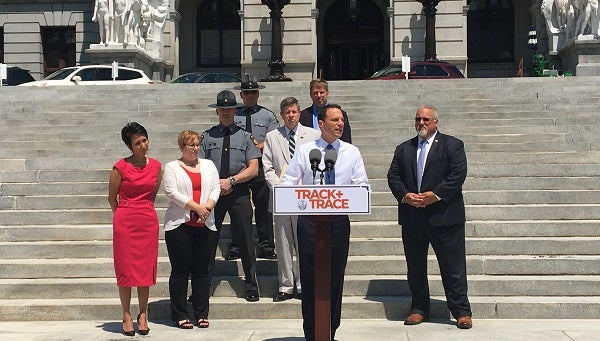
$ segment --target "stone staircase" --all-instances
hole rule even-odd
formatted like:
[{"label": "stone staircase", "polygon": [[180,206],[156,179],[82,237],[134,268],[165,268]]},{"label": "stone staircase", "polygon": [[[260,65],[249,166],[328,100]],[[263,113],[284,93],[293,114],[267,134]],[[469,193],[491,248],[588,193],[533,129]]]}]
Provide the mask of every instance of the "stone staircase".
[{"label": "stone staircase", "polygon": [[[343,306],[343,318],[400,319],[408,313],[410,302],[400,228],[397,224],[396,201],[388,190],[386,175],[395,146],[414,135],[413,119],[417,106],[426,103],[436,105],[440,111],[440,130],[465,140],[469,169],[464,191],[467,208],[467,258],[470,297],[475,318],[553,318],[592,319],[600,315],[600,128],[597,124],[600,77],[575,77],[571,78],[469,79],[446,81],[354,81],[330,83],[331,101],[340,104],[349,113],[355,144],[361,149],[373,191],[372,215],[352,217],[352,232]],[[213,109],[206,107],[226,85],[162,84],[150,86],[30,88],[0,88],[0,320],[113,320],[121,315],[112,262],[110,209],[106,201],[109,170],[117,159],[130,154],[119,138],[120,129],[127,121],[138,121],[148,129],[151,143],[150,155],[165,163],[178,157],[177,134],[184,129],[204,130],[218,122]],[[262,300],[254,304],[244,301],[241,262],[224,261],[221,255],[230,235],[226,226],[219,249],[210,318],[301,318],[299,300],[273,303],[271,299],[277,292],[276,261],[261,260],[257,263]],[[166,249],[161,240],[158,284],[151,289],[150,319],[169,319],[168,276],[170,269]],[[278,112],[279,100],[292,94],[305,106],[310,103],[307,82],[267,83],[258,103]],[[448,318],[437,264],[432,252],[429,266],[434,318]],[[156,202],[161,218],[168,203],[162,192]]]}]

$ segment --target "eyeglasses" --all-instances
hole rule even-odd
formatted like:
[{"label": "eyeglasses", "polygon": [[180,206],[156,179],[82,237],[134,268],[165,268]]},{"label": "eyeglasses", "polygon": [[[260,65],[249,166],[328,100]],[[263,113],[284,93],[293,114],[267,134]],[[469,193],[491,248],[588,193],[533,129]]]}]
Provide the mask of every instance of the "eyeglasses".
[{"label": "eyeglasses", "polygon": [[200,144],[186,144],[187,147],[191,149],[198,148],[200,147]]},{"label": "eyeglasses", "polygon": [[420,122],[421,120],[425,122],[428,122],[432,119],[425,117],[415,117],[415,122]]}]

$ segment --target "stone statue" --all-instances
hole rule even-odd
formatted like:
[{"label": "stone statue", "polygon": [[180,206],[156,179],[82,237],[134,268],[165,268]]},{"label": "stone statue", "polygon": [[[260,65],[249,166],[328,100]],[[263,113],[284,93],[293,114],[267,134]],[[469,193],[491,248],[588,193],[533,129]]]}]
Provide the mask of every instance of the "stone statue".
[{"label": "stone statue", "polygon": [[118,43],[123,43],[125,40],[125,32],[127,31],[125,26],[127,21],[126,18],[126,12],[128,5],[129,0],[114,0],[113,17],[113,30],[111,40],[111,42]]},{"label": "stone statue", "polygon": [[99,26],[100,42],[102,44],[107,44],[110,36],[110,5],[109,0],[95,0],[94,10],[92,20],[93,22],[97,21]]},{"label": "stone statue", "polygon": [[140,48],[148,55],[154,58],[161,58],[164,45],[162,38],[164,27],[169,17],[169,0],[95,0],[94,10],[92,21],[98,21],[101,44],[97,45],[92,44],[91,48],[102,48],[110,45],[121,44],[125,47],[130,46]]},{"label": "stone statue", "polygon": [[573,37],[579,39],[588,34],[598,38],[599,21],[598,0],[571,0],[573,9],[574,12],[578,13]]},{"label": "stone statue", "polygon": [[548,40],[550,51],[556,52],[568,42],[574,39],[583,39],[598,38],[600,22],[600,13],[598,4],[598,0],[541,0],[540,9],[545,18],[548,35]]},{"label": "stone statue", "polygon": [[147,10],[148,5],[147,0],[130,0],[128,4],[128,8],[126,9],[127,15],[127,23],[125,26],[127,27],[126,38],[126,43],[141,47],[145,47],[145,40],[146,32],[142,28],[142,12]]},{"label": "stone statue", "polygon": [[146,11],[142,13],[142,17],[144,21],[148,23],[147,38],[148,41],[162,42],[162,33],[164,29],[164,25],[167,19],[169,14],[168,10],[169,6],[169,0],[148,0],[148,6]]}]

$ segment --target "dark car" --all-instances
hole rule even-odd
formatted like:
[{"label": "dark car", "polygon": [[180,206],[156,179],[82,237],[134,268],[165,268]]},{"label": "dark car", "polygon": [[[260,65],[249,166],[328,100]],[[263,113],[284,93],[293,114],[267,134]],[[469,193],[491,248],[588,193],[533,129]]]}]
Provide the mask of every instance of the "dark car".
[{"label": "dark car", "polygon": [[[464,76],[456,66],[452,64],[444,62],[422,61],[411,62],[411,70],[408,75],[408,79],[439,79],[464,78]],[[404,79],[406,78],[401,65],[390,65],[374,73],[369,79],[385,80],[398,79]]]},{"label": "dark car", "polygon": [[7,79],[2,80],[2,85],[14,86],[36,80],[30,75],[29,71],[15,66],[7,67]]},{"label": "dark car", "polygon": [[195,72],[193,73],[187,73],[179,76],[172,80],[171,83],[241,83],[241,78],[234,74],[219,72]]}]

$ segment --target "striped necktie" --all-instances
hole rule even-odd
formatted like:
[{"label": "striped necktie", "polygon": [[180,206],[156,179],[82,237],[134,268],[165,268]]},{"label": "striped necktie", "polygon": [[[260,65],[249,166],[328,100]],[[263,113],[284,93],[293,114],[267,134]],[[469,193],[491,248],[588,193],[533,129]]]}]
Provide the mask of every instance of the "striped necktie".
[{"label": "striped necktie", "polygon": [[293,130],[291,130],[289,134],[288,143],[289,141],[289,146],[290,158],[294,158],[293,157],[295,150],[295,141],[294,136],[295,134]]}]

